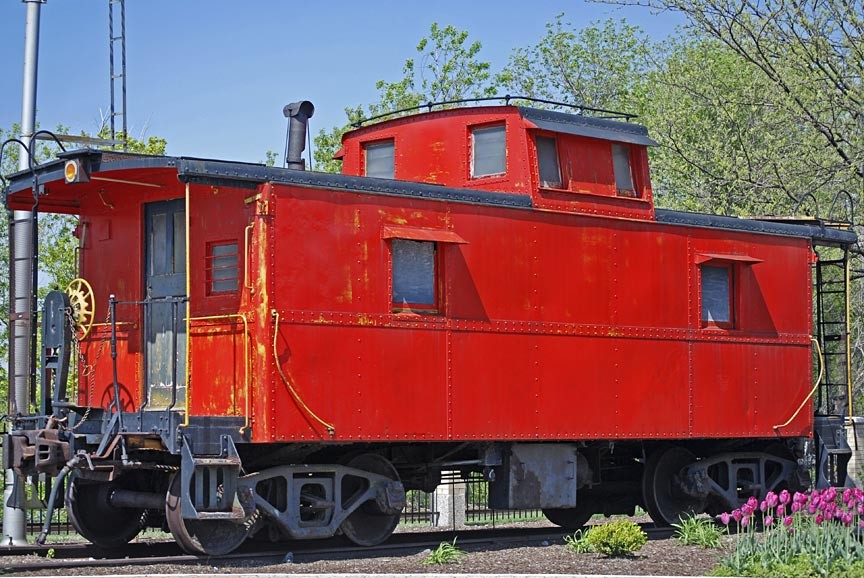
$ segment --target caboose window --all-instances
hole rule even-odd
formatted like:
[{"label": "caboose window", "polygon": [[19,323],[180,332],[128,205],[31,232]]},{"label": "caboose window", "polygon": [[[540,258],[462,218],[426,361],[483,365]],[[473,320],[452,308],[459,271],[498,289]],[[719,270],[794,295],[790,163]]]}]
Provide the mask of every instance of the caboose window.
[{"label": "caboose window", "polygon": [[238,245],[236,241],[226,243],[213,243],[209,245],[207,257],[207,271],[209,294],[217,294],[237,292],[239,288]]},{"label": "caboose window", "polygon": [[365,158],[365,175],[371,177],[386,178],[393,179],[395,174],[394,151],[394,141],[390,141],[367,144],[364,146]]},{"label": "caboose window", "polygon": [[717,266],[702,265],[701,270],[701,285],[702,319],[703,323],[715,325],[722,327],[731,327],[733,323],[732,294],[732,265]]},{"label": "caboose window", "polygon": [[630,149],[628,146],[619,144],[612,144],[614,170],[617,193],[620,196],[635,197],[636,195],[633,184],[632,171],[630,159]]},{"label": "caboose window", "polygon": [[471,129],[472,141],[472,155],[471,176],[475,178],[502,174],[506,173],[506,152],[505,139],[506,133],[504,125]]},{"label": "caboose window", "polygon": [[562,185],[558,158],[557,143],[555,138],[538,136],[536,142],[539,174],[541,185],[545,187],[560,188]]},{"label": "caboose window", "polygon": [[436,284],[436,242],[416,241],[401,239],[392,239],[392,302],[394,311],[418,310],[429,311],[437,311]]}]

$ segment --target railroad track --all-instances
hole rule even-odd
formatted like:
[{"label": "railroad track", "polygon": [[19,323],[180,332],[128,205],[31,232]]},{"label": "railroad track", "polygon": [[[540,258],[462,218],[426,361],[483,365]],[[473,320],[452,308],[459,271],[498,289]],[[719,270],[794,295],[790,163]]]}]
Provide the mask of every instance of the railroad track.
[{"label": "railroad track", "polygon": [[[7,574],[19,572],[90,567],[150,566],[158,564],[176,565],[206,563],[211,565],[228,564],[254,560],[257,565],[263,566],[291,562],[305,562],[323,559],[365,558],[392,555],[412,554],[428,548],[435,548],[443,541],[451,541],[458,536],[458,544],[463,547],[504,546],[517,543],[561,543],[567,532],[557,528],[499,528],[452,531],[441,531],[394,534],[386,543],[373,547],[360,547],[348,544],[340,538],[304,541],[290,541],[275,543],[249,542],[232,554],[218,557],[198,557],[183,553],[174,542],[139,542],[129,544],[122,548],[111,550],[80,544],[61,544],[49,546],[0,547],[0,573]],[[670,529],[654,527],[650,524],[642,524],[650,539],[662,539],[670,537],[672,533]],[[29,556],[21,561],[20,556]]]}]

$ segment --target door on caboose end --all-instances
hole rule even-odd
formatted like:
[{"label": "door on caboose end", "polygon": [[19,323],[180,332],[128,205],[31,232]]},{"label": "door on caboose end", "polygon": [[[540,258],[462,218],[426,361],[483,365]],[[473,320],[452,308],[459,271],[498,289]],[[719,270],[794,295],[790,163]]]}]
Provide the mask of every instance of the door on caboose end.
[{"label": "door on caboose end", "polygon": [[145,392],[144,403],[145,409],[154,410],[185,406],[186,386],[185,380],[186,372],[186,263],[185,208],[183,199],[171,200],[145,204],[145,276],[144,280]]}]

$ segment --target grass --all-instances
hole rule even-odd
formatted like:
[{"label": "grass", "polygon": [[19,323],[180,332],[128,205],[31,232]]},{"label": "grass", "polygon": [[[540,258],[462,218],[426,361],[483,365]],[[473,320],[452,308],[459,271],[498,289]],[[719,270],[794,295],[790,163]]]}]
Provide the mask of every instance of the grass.
[{"label": "grass", "polygon": [[443,565],[458,562],[459,558],[466,554],[456,546],[456,542],[457,538],[454,537],[452,543],[445,542],[441,542],[437,548],[431,552],[422,562],[422,564],[429,565]]},{"label": "grass", "polygon": [[706,518],[698,518],[690,514],[689,516],[682,518],[680,524],[671,524],[675,530],[674,537],[681,543],[685,545],[696,545],[706,549],[719,548],[722,543],[722,537],[726,533],[725,529],[718,526],[712,519]]},{"label": "grass", "polygon": [[591,545],[587,539],[591,528],[581,528],[583,529],[576,530],[572,536],[568,535],[564,537],[565,544],[568,549],[577,554],[587,553],[591,552]]}]

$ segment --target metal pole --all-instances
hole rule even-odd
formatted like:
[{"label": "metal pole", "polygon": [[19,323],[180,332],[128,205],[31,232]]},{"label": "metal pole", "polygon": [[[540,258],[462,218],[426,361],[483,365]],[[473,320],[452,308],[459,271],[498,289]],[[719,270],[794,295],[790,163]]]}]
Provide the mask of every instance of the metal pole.
[{"label": "metal pole", "polygon": [[[30,351],[30,337],[33,312],[31,308],[32,281],[33,229],[30,211],[15,211],[14,246],[13,264],[15,268],[14,309],[20,317],[12,321],[10,328],[14,337],[14,367],[9,368],[8,375],[13,379],[8,390],[18,414],[29,415],[29,381],[31,368]],[[22,0],[26,5],[26,15],[22,104],[21,139],[29,147],[35,128],[40,14],[41,5],[45,0]],[[26,512],[24,506],[23,483],[17,484],[17,507],[13,508],[7,505],[16,487],[13,483],[15,474],[9,469],[5,476],[4,499],[3,540],[5,544],[26,545]],[[19,156],[19,169],[26,170],[30,163],[28,151],[22,147]]]}]

